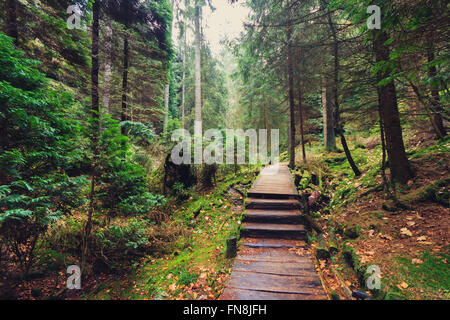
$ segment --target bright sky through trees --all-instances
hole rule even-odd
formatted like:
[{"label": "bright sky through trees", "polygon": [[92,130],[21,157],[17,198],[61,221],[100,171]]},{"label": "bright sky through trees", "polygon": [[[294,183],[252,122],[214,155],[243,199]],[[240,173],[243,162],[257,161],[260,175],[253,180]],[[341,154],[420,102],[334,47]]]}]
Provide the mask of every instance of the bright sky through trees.
[{"label": "bright sky through trees", "polygon": [[[224,39],[232,40],[238,37],[240,33],[244,31],[244,23],[247,19],[250,9],[242,2],[231,4],[230,5],[229,0],[215,0],[211,3],[216,10],[212,11],[209,6],[204,6],[203,9],[202,19],[203,35],[204,40],[208,42],[212,53],[217,57],[224,48],[220,42]],[[189,30],[187,36],[189,42],[193,42],[193,34],[192,30]],[[194,24],[187,22],[192,28]],[[177,29],[176,33],[179,32]]]}]

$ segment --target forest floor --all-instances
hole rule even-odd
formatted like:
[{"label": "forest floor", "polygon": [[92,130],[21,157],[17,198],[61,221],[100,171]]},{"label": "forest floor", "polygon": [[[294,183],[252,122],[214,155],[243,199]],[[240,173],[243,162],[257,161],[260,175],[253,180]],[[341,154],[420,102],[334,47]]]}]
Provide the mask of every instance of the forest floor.
[{"label": "forest floor", "polygon": [[174,210],[173,217],[170,222],[171,226],[168,230],[183,228],[184,232],[175,239],[177,249],[158,256],[143,258],[125,278],[114,279],[114,277],[102,282],[89,292],[83,295],[82,298],[93,299],[140,299],[144,300],[161,299],[175,300],[182,299],[217,299],[222,292],[231,272],[232,259],[225,258],[226,240],[231,236],[239,235],[240,223],[243,213],[243,195],[252,184],[260,169],[253,167],[241,169],[237,174],[230,174],[217,183],[217,187],[208,192],[192,197]]},{"label": "forest floor", "polygon": [[[48,239],[43,239],[42,245],[37,250],[35,266],[29,276],[23,279],[16,265],[10,263],[0,279],[0,291],[4,299],[25,299],[29,300],[64,299],[215,299],[220,296],[231,271],[231,259],[225,258],[226,238],[238,235],[243,211],[243,196],[259,172],[258,166],[241,167],[237,172],[225,174],[219,177],[215,187],[207,192],[194,189],[184,190],[182,200],[173,195],[163,210],[167,211],[164,219],[158,223],[145,224],[145,232],[150,240],[151,251],[140,258],[134,260],[126,267],[109,271],[95,268],[82,278],[82,290],[67,290],[66,285],[68,276],[65,271],[68,265],[77,264],[77,255],[67,249],[71,246],[64,243],[64,250],[48,249]],[[57,235],[61,234],[66,240],[68,234],[75,238],[67,239],[67,243],[75,239],[82,230],[84,215],[75,213],[52,231],[52,243],[59,241]],[[111,224],[125,226],[136,221],[133,217],[116,217]]]},{"label": "forest floor", "polygon": [[[407,185],[397,186],[396,194],[401,205],[395,205],[393,201],[388,199],[382,189],[380,171],[381,147],[375,137],[359,138],[349,137],[353,157],[363,173],[359,178],[355,178],[342,152],[326,154],[318,147],[314,145],[310,146],[308,163],[300,165],[296,172],[308,171],[314,175],[321,177],[324,183],[317,187],[311,183],[308,191],[317,190],[322,191],[322,197],[311,209],[311,214],[323,232],[322,236],[314,232],[310,236],[310,242],[316,251],[329,293],[333,298],[348,299],[354,290],[365,291],[377,299],[450,299],[449,238],[450,234],[449,183],[449,139],[437,143],[430,134],[412,134],[405,139],[416,143],[406,143],[407,153],[416,175]],[[379,267],[381,283],[380,290],[367,291],[367,281],[374,281],[367,269],[371,265]]]},{"label": "forest floor", "polygon": [[[349,299],[353,290],[365,291],[378,299],[450,299],[449,234],[449,140],[436,142],[430,134],[418,134],[408,131],[405,135],[407,153],[416,175],[408,184],[396,187],[396,193],[401,205],[397,205],[385,195],[381,187],[380,165],[381,151],[379,140],[373,136],[349,136],[348,141],[354,158],[362,173],[361,177],[355,178],[342,151],[326,153],[318,141],[307,147],[308,160],[306,164],[297,158],[298,167],[292,173],[300,177],[297,184],[300,192],[320,191],[321,197],[310,209],[310,214],[323,233],[310,232],[307,239],[315,252],[327,292],[331,298]],[[172,198],[166,208],[172,213],[159,223],[150,225],[152,253],[144,255],[124,270],[109,272],[94,272],[83,278],[82,290],[66,290],[66,265],[76,264],[76,259],[68,252],[63,254],[52,249],[38,249],[36,270],[24,281],[14,269],[8,270],[0,280],[0,289],[9,288],[8,296],[17,299],[218,299],[230,275],[232,260],[225,258],[225,244],[228,237],[238,235],[243,211],[243,195],[252,184],[259,171],[258,167],[247,167],[223,176],[212,190],[199,192],[193,189],[184,194],[185,200]],[[381,290],[367,291],[367,268],[372,265],[380,269]],[[72,234],[74,226],[83,226],[75,215],[69,218],[68,228]],[[117,223],[127,223],[128,218]]]}]

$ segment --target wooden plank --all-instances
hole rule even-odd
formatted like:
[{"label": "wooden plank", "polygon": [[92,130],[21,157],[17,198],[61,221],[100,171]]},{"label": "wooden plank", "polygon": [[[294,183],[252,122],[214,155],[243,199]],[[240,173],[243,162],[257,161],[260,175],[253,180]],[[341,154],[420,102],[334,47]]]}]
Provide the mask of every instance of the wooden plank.
[{"label": "wooden plank", "polygon": [[313,265],[312,261],[307,253],[304,253],[304,250],[295,250],[295,248],[291,250],[283,248],[253,248],[245,247],[239,250],[239,254],[236,258],[237,260],[260,261],[285,262],[297,262],[297,263]]},{"label": "wooden plank", "polygon": [[303,275],[291,276],[266,274],[247,272],[233,271],[229,283],[229,287],[240,289],[266,291],[270,292],[291,293],[298,294],[310,292],[309,288],[321,287],[320,281],[317,275],[312,276],[310,275]]},{"label": "wooden plank", "polygon": [[313,262],[306,248],[306,242],[292,239],[297,238],[304,239],[305,229],[300,223],[298,194],[289,170],[285,163],[278,166],[269,166],[263,169],[250,190],[247,193],[249,197],[246,201],[247,212],[243,226],[243,234],[251,237],[243,240],[243,245],[240,249],[234,263],[232,273],[221,298],[227,300],[237,299],[241,300],[290,300],[327,299]]},{"label": "wooden plank", "polygon": [[296,240],[279,239],[261,238],[245,238],[243,244],[245,246],[251,248],[305,248],[306,244],[304,241]]},{"label": "wooden plank", "polygon": [[246,261],[238,260],[233,266],[233,271],[248,272],[261,273],[279,275],[302,276],[311,276],[311,277],[316,275],[316,270],[312,264],[301,264],[293,262],[279,262],[257,261]]},{"label": "wooden plank", "polygon": [[226,288],[223,293],[221,299],[224,300],[322,300],[326,299],[326,297],[321,290],[315,288],[305,289],[303,293],[291,294],[293,293],[287,293],[271,292],[243,289],[230,288]]}]

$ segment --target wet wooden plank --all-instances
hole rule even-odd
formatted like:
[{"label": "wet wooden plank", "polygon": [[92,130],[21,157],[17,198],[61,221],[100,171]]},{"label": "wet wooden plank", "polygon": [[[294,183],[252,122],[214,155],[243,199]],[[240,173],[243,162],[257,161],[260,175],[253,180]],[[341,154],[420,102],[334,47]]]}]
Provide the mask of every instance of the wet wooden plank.
[{"label": "wet wooden plank", "polygon": [[306,232],[303,225],[297,224],[279,224],[259,223],[247,222],[243,224],[242,233],[244,236],[257,237],[261,237],[265,238],[270,237],[284,239],[305,239]]},{"label": "wet wooden plank", "polygon": [[277,239],[263,238],[244,238],[243,245],[250,248],[305,248],[307,244],[303,241],[297,240]]},{"label": "wet wooden plank", "polygon": [[324,300],[327,298],[320,289],[313,288],[305,290],[305,292],[297,294],[288,293],[270,292],[253,290],[230,288],[226,288],[223,293],[221,299],[224,300]]},{"label": "wet wooden plank", "polygon": [[306,248],[306,243],[300,239],[304,239],[305,231],[304,227],[300,222],[298,194],[289,170],[285,164],[278,166],[271,166],[264,168],[248,193],[249,197],[246,201],[247,214],[243,226],[243,235],[250,236],[243,239],[243,243],[235,260],[232,273],[221,298],[227,300],[239,299],[246,300],[288,300],[327,299],[313,262]]},{"label": "wet wooden plank", "polygon": [[316,275],[316,271],[313,265],[307,263],[303,264],[292,262],[279,262],[257,261],[249,261],[237,260],[233,267],[233,271],[248,272],[261,273],[277,275],[302,276],[308,276],[312,277]]},{"label": "wet wooden plank", "polygon": [[275,210],[287,210],[300,209],[301,206],[299,201],[295,199],[266,199],[248,198],[246,201],[246,209],[257,209],[270,210],[268,209]]},{"label": "wet wooden plank", "polygon": [[297,262],[297,263],[313,265],[309,255],[302,248],[298,249],[274,248],[253,248],[245,247],[240,249],[237,257],[236,258],[237,260],[260,261],[283,262]]},{"label": "wet wooden plank", "polygon": [[269,274],[254,273],[250,272],[233,271],[228,285],[233,288],[251,290],[274,292],[299,294],[311,291],[307,289],[316,287],[321,288],[321,284],[317,275],[300,275],[292,276]]}]

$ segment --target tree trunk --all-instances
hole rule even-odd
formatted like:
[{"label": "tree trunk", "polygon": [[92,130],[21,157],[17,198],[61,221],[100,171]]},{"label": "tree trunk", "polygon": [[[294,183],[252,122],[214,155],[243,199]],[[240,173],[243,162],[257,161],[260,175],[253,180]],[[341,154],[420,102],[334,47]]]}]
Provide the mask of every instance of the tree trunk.
[{"label": "tree trunk", "polygon": [[195,11],[194,23],[195,29],[195,42],[194,46],[195,56],[195,103],[194,126],[194,164],[202,164],[203,160],[202,137],[203,133],[202,124],[202,101],[201,78],[201,21],[201,7],[196,0]]},{"label": "tree trunk", "polygon": [[167,130],[168,121],[169,115],[169,106],[170,90],[170,86],[168,83],[165,87],[164,104],[164,118],[163,129],[165,133]]},{"label": "tree trunk", "polygon": [[302,154],[303,162],[305,163],[307,162],[306,155],[305,147],[304,130],[304,116],[303,118],[304,113],[303,111],[302,96],[301,79],[299,75],[298,84],[298,107],[300,122],[301,146],[302,144]]},{"label": "tree trunk", "polygon": [[[389,165],[392,179],[401,183],[406,183],[413,175],[410,165],[406,156],[405,149],[402,137],[402,127],[401,129],[395,86],[393,80],[390,83],[380,86],[378,90],[379,102],[382,108],[383,120]],[[385,43],[388,39],[386,32],[374,32],[373,50],[375,54],[376,62],[388,61],[390,52]],[[384,77],[381,70],[377,74],[377,81],[380,82]],[[389,74],[390,70],[386,70],[386,74]]]},{"label": "tree trunk", "polygon": [[384,192],[388,195],[389,193],[389,187],[386,176],[385,163],[386,165],[386,150],[385,139],[384,130],[383,115],[383,111],[381,107],[381,103],[379,103],[378,110],[379,116],[380,136],[382,149],[382,153],[381,172],[383,187]]},{"label": "tree trunk", "polygon": [[[444,138],[446,135],[446,130],[444,126],[441,114],[444,111],[440,103],[439,89],[437,88],[431,87],[431,99],[433,107],[433,119],[436,126],[437,131],[436,133],[438,138]],[[432,62],[435,59],[433,49],[428,47],[427,53],[428,62]],[[437,75],[437,71],[435,66],[430,66],[429,71],[429,77],[432,78]]]},{"label": "tree trunk", "polygon": [[292,33],[291,28],[287,28],[286,34],[287,36],[288,46],[287,50],[288,54],[287,60],[288,64],[288,85],[289,105],[290,115],[289,119],[290,123],[289,130],[289,167],[294,170],[295,166],[295,113],[294,90],[294,78],[293,61],[291,45],[291,35]]},{"label": "tree trunk", "polygon": [[328,22],[333,38],[333,48],[334,66],[334,70],[333,74],[334,78],[333,89],[334,116],[335,126],[340,137],[341,143],[345,153],[347,159],[356,177],[361,175],[361,174],[352,157],[345,138],[344,134],[344,130],[342,125],[340,121],[339,100],[339,95],[338,91],[339,83],[339,44],[336,31],[332,21],[331,14],[329,11],[327,15]]},{"label": "tree trunk", "polygon": [[17,46],[18,40],[18,27],[17,23],[16,4],[16,0],[6,0],[5,3],[6,21],[6,34],[10,37],[15,38],[14,42]]},{"label": "tree trunk", "polygon": [[93,159],[91,173],[91,183],[89,199],[89,205],[88,218],[84,229],[81,256],[81,269],[84,270],[86,262],[88,247],[88,242],[92,227],[92,219],[94,208],[94,201],[96,174],[96,170],[98,154],[98,148],[99,112],[100,112],[99,105],[98,83],[99,65],[99,59],[98,55],[99,49],[99,23],[100,5],[99,0],[93,2],[92,8],[93,14],[92,37],[92,54],[91,81],[91,94],[92,104],[91,109],[94,126],[91,138],[93,153]]},{"label": "tree trunk", "polygon": [[[129,43],[127,35],[125,33],[124,38],[123,63],[123,69],[122,90],[122,102],[121,121],[126,121],[128,120],[127,111],[127,94],[128,78],[129,56]],[[123,125],[121,130],[122,134],[125,134],[125,131]]]},{"label": "tree trunk", "polygon": [[[167,131],[167,127],[169,118],[169,112],[170,92],[170,68],[169,66],[169,71],[168,82],[165,87],[164,106],[164,111],[165,111],[163,127],[164,132]],[[171,1],[172,7],[172,14],[171,31],[172,38],[173,40],[174,27],[173,29],[174,24],[173,23],[174,15],[175,1],[173,0]]]},{"label": "tree trunk", "polygon": [[185,126],[185,93],[186,85],[185,87],[186,69],[186,32],[185,21],[183,21],[183,47],[182,68],[182,91],[181,104],[182,116],[181,114],[182,120],[182,127],[184,130]]},{"label": "tree trunk", "polygon": [[195,121],[202,121],[202,111],[201,90],[201,41],[200,18],[200,13],[201,7],[198,5],[196,5],[195,10],[195,48],[194,46],[195,52]]},{"label": "tree trunk", "polygon": [[324,76],[322,79],[322,98],[323,120],[323,128],[324,144],[326,151],[330,152],[336,150],[336,142],[334,125],[333,108],[330,91],[330,86],[329,82]]},{"label": "tree trunk", "polygon": [[113,36],[112,23],[111,19],[107,19],[106,24],[106,49],[105,73],[104,84],[103,107],[108,115],[111,113],[110,106],[111,78],[112,76],[112,38]]}]

